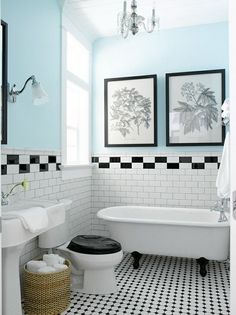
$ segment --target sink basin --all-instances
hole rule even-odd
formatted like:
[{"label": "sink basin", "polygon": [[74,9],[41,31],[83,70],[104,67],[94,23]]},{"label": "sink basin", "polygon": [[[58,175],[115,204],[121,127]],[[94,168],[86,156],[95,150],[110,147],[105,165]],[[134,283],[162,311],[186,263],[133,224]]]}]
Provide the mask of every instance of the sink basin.
[{"label": "sink basin", "polygon": [[[61,207],[62,203],[58,201],[38,200],[21,200],[13,204],[2,206],[2,247],[4,248],[13,246],[17,246],[26,242],[44,232],[58,225],[63,223],[65,219],[65,211],[63,207]],[[49,222],[48,227],[41,231],[36,233],[32,233],[24,228],[19,218],[17,218],[13,213],[11,217],[11,212],[15,211],[14,212],[33,208],[34,207],[41,207],[46,208],[48,214]]]},{"label": "sink basin", "polygon": [[56,204],[57,202],[46,200],[39,200],[33,199],[31,200],[20,200],[14,203],[3,206],[2,205],[2,210],[3,218],[5,213],[9,214],[9,212],[14,211],[18,211],[27,209],[35,207],[44,207],[42,208],[48,207]]},{"label": "sink basin", "polygon": [[[2,245],[3,249],[2,253],[3,281],[3,315],[22,315],[20,286],[19,267],[19,258],[26,242],[43,233],[65,222],[65,203],[62,201],[40,200],[30,199],[32,200],[21,200],[10,205],[2,206]],[[16,216],[16,212],[33,209],[35,207],[42,207],[46,209],[48,216],[48,227],[39,231],[40,232],[33,233],[25,229],[20,219]]]}]

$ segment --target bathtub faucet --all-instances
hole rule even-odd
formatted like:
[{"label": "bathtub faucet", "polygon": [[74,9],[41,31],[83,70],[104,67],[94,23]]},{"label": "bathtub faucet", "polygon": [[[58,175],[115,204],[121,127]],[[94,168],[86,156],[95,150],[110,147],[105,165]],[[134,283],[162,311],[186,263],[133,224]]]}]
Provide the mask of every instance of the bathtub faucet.
[{"label": "bathtub faucet", "polygon": [[218,220],[218,222],[224,222],[228,221],[228,219],[225,213],[226,209],[228,209],[228,204],[229,198],[225,198],[217,200],[213,207],[212,206],[211,211],[218,211],[220,212],[220,216]]}]

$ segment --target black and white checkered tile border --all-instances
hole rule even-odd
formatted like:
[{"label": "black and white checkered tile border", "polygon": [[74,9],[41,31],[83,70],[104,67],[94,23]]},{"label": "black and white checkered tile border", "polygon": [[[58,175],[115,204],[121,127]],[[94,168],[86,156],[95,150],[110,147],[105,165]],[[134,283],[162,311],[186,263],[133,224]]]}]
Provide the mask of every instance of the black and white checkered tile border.
[{"label": "black and white checkered tile border", "polygon": [[106,162],[104,162],[104,158],[95,156],[92,159],[92,163],[96,164],[100,168],[111,168],[111,164],[118,164],[120,169],[129,169],[136,168],[135,165],[140,164],[142,169],[153,169],[157,168],[157,164],[162,164],[167,169],[180,169],[180,164],[190,164],[190,169],[205,169],[206,164],[212,163],[216,164],[216,167],[219,168],[220,164],[217,156],[205,156],[202,162],[193,162],[193,158],[190,156],[183,156],[175,157],[176,162],[173,162],[173,157],[162,156],[158,156],[148,157],[136,156],[130,157],[128,160],[127,157],[109,157],[105,158]]},{"label": "black and white checkered tile border", "polygon": [[[121,157],[116,156],[112,157],[106,157],[104,162],[104,157],[93,156],[92,159],[92,163],[98,166],[98,168],[102,168],[109,169],[115,164],[121,169],[130,169],[137,168],[138,164],[138,168],[149,169],[153,169],[158,168],[157,165],[161,164],[165,166],[162,168],[171,169],[181,169],[180,164],[189,164],[189,168],[194,169],[205,169],[206,164],[215,164],[218,169],[220,164],[217,156],[205,156],[201,162],[193,162],[193,158],[190,156],[184,156],[174,157],[174,163],[173,161],[173,157],[161,156],[150,156],[146,157],[138,156],[133,156],[129,158],[121,156]],[[59,157],[55,155],[42,156],[38,155],[29,155],[29,163],[21,163],[20,159],[20,155],[16,154],[7,154],[6,164],[1,164],[1,174],[5,175],[9,174],[9,167],[15,164],[16,168],[15,174],[29,173],[37,171],[40,172],[46,172],[52,170],[60,171]]]},{"label": "black and white checkered tile border", "polygon": [[1,167],[1,173],[2,175],[6,175],[10,173],[8,168],[12,167],[12,165],[16,166],[16,169],[15,174],[19,174],[35,172],[35,171],[42,172],[46,172],[52,170],[56,171],[60,171],[60,167],[61,163],[59,163],[59,157],[55,155],[44,156],[36,155],[30,155],[28,159],[29,163],[21,163],[21,159],[20,155],[16,154],[8,154],[6,157],[6,164],[2,164]]}]

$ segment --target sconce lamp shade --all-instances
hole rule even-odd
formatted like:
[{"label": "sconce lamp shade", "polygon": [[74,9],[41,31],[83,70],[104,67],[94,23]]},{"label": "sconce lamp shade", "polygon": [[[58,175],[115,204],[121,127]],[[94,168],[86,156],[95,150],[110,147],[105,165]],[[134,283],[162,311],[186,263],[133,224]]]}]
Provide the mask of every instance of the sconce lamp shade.
[{"label": "sconce lamp shade", "polygon": [[32,90],[33,104],[37,106],[38,105],[42,105],[48,102],[49,101],[48,96],[47,94],[43,88],[40,83],[35,80],[32,84]]}]

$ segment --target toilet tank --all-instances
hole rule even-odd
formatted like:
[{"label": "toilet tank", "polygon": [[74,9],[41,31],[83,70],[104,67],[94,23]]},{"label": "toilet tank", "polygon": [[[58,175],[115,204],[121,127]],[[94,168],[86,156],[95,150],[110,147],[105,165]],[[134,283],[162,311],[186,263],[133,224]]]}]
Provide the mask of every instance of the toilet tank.
[{"label": "toilet tank", "polygon": [[57,226],[50,230],[39,235],[38,240],[38,247],[48,249],[57,247],[69,241],[69,230],[68,225],[69,219],[69,215],[68,211],[72,202],[71,200],[63,199],[64,200],[60,200],[60,202],[64,203],[66,211],[65,222],[62,224]]}]

